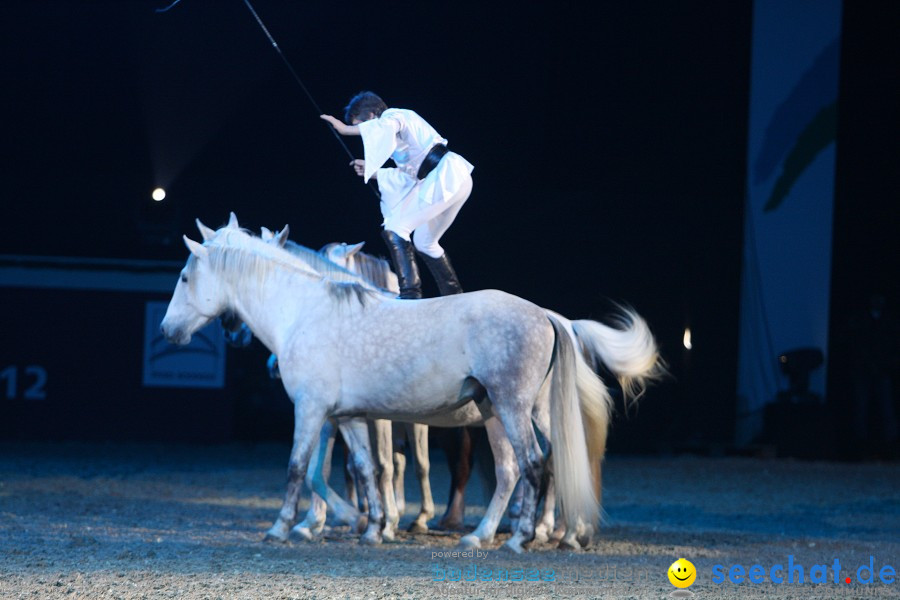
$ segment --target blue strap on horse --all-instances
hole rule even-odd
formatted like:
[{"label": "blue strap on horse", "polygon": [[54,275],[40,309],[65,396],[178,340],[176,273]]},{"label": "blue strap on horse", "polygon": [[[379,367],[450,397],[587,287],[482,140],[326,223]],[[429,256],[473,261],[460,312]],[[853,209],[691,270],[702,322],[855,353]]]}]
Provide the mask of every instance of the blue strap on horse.
[{"label": "blue strap on horse", "polygon": [[241,348],[248,346],[251,342],[253,337],[252,333],[246,325],[242,323],[235,313],[229,310],[224,313],[220,316],[220,321],[226,342],[232,347]]}]

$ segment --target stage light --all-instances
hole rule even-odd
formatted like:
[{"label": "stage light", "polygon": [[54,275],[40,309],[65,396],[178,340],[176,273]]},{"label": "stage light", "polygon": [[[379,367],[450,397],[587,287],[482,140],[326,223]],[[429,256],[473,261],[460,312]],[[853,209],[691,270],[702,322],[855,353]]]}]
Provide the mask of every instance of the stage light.
[{"label": "stage light", "polygon": [[158,202],[163,200],[166,196],[166,191],[162,188],[157,188],[153,190],[152,195],[153,200]]},{"label": "stage light", "polygon": [[691,332],[690,328],[685,328],[683,336],[683,344],[685,349],[690,350],[692,349]]}]

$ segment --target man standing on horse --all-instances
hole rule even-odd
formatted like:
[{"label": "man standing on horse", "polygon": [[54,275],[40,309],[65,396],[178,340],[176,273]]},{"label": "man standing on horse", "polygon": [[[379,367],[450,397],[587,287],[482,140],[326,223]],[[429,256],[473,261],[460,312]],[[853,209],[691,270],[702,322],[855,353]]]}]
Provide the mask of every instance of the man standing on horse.
[{"label": "man standing on horse", "polygon": [[[447,140],[439,135],[431,125],[412,110],[391,108],[376,94],[366,91],[352,98],[345,110],[345,123],[330,115],[320,115],[341,135],[362,135],[365,160],[352,160],[351,165],[366,182],[375,177],[381,194],[381,209],[384,219],[382,235],[388,247],[399,281],[401,299],[417,299],[422,297],[421,283],[413,245],[433,275],[441,295],[459,294],[463,291],[445,250],[438,243],[471,193],[473,166],[461,156],[447,149]],[[396,165],[395,169],[382,167],[390,157]]]},{"label": "man standing on horse", "polygon": [[[462,288],[446,252],[438,243],[471,193],[473,166],[461,156],[447,149],[447,141],[426,121],[413,110],[391,108],[376,94],[365,90],[352,98],[345,109],[345,123],[329,115],[322,115],[341,135],[362,135],[365,159],[352,161],[351,165],[367,184],[372,177],[378,182],[381,198],[381,209],[384,219],[382,235],[388,247],[398,279],[401,299],[417,299],[422,297],[421,283],[413,245],[431,272],[442,296],[462,293]],[[472,439],[466,427],[449,431],[450,439],[444,442],[451,473],[451,488],[447,511],[440,524],[448,528],[462,528],[464,513],[464,492],[473,464]],[[389,158],[393,158],[396,168],[382,168]]]}]

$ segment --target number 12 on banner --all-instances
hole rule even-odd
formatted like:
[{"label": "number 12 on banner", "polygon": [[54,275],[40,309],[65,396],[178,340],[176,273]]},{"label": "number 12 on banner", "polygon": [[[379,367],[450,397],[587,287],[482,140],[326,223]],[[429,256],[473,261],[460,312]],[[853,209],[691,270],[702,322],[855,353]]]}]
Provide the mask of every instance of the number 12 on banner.
[{"label": "number 12 on banner", "polygon": [[22,368],[22,388],[19,387],[19,368],[15,366],[8,366],[0,371],[0,384],[5,390],[5,398],[12,401],[20,397],[26,400],[46,400],[46,392],[45,388],[48,377],[46,368],[36,365],[30,365]]}]

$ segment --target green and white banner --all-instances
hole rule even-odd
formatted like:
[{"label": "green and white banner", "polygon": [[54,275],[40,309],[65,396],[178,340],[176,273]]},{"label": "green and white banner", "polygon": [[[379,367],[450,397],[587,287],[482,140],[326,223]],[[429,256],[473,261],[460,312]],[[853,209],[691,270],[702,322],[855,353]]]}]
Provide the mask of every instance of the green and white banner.
[{"label": "green and white banner", "polygon": [[[782,353],[799,348],[818,348],[827,356],[838,91],[842,0],[756,0],[754,4],[744,243],[739,351],[737,444],[749,443],[762,431],[764,406],[775,401],[778,393],[788,387],[787,377],[780,371],[778,358]],[[811,372],[810,391],[824,399],[826,369],[824,365]]]}]

